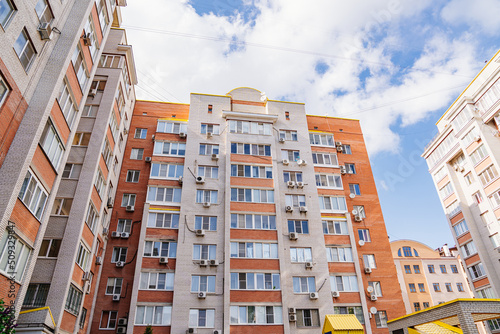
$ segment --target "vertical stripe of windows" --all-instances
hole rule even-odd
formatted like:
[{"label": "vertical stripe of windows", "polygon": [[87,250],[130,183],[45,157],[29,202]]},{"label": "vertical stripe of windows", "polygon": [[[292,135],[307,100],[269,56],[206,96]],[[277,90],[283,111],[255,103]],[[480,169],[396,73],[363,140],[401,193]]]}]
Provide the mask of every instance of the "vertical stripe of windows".
[{"label": "vertical stripe of windows", "polygon": [[179,214],[161,213],[154,212],[150,212],[148,218],[148,227],[165,228],[174,228],[172,229],[178,228],[179,222]]},{"label": "vertical stripe of windows", "polygon": [[86,67],[85,60],[83,53],[80,48],[78,44],[74,51],[72,58],[72,62],[74,70],[81,88],[83,89],[85,86],[89,78]]},{"label": "vertical stripe of windows", "polygon": [[183,174],[184,165],[171,164],[159,163],[152,163],[151,170],[151,177],[164,178],[178,178],[184,175]]},{"label": "vertical stripe of windows", "polygon": [[263,229],[276,230],[276,217],[274,216],[263,215],[241,214],[231,214],[231,228],[250,229]]},{"label": "vertical stripe of windows", "polygon": [[260,203],[274,203],[274,190],[249,189],[231,188],[231,201],[245,202]]},{"label": "vertical stripe of windows", "polygon": [[231,167],[231,176],[238,177],[261,178],[265,178],[272,179],[272,166],[261,166],[241,165],[237,165],[233,164]]},{"label": "vertical stripe of windows", "polygon": [[145,241],[144,253],[143,257],[164,257],[175,258],[176,256],[177,242],[169,242],[149,241]]},{"label": "vertical stripe of windows", "polygon": [[269,145],[248,144],[240,143],[231,143],[231,153],[234,154],[254,155],[259,156],[271,156],[271,146]]},{"label": "vertical stripe of windows", "polygon": [[175,203],[180,203],[181,199],[181,195],[182,189],[180,188],[173,188],[153,187],[148,187],[148,196],[147,200],[150,202],[154,202]]},{"label": "vertical stripe of windows", "polygon": [[186,145],[185,143],[165,142],[160,142],[156,141],[154,145],[154,154],[157,155],[170,155],[183,156],[185,155]]},{"label": "vertical stripe of windows", "polygon": [[38,180],[29,169],[24,180],[18,197],[28,208],[38,220],[42,220],[41,219],[48,195]]},{"label": "vertical stripe of windows", "polygon": [[182,123],[163,121],[158,121],[157,128],[157,132],[164,133],[169,133],[178,134],[181,132],[187,132],[187,123]]},{"label": "vertical stripe of windows", "polygon": [[272,259],[278,259],[278,247],[276,243],[263,243],[241,242],[231,242],[231,257],[265,259],[265,258]]},{"label": "vertical stripe of windows", "polygon": [[328,262],[353,262],[352,251],[353,250],[349,247],[328,247],[326,248],[327,254],[327,258]]},{"label": "vertical stripe of windows", "polygon": [[85,221],[88,226],[92,232],[94,232],[98,219],[99,219],[98,214],[92,203],[89,203],[89,204]]},{"label": "vertical stripe of windows", "polygon": [[239,273],[231,272],[231,290],[280,290],[280,275],[276,273]]}]

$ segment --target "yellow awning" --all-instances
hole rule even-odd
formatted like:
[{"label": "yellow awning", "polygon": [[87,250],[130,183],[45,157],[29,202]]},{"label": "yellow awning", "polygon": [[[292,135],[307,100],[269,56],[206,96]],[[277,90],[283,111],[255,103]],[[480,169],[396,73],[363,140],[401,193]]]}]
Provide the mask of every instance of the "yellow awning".
[{"label": "yellow awning", "polygon": [[349,314],[339,314],[337,315],[326,315],[323,330],[323,334],[364,334],[364,330],[363,327],[355,315]]}]

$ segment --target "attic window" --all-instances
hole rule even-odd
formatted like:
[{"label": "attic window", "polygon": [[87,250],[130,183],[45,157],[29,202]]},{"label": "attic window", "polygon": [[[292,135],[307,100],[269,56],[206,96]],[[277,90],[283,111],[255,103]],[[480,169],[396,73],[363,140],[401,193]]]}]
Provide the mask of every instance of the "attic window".
[{"label": "attic window", "polygon": [[213,105],[209,104],[208,107],[208,113],[212,113],[213,107]]},{"label": "attic window", "polygon": [[290,117],[289,112],[285,112],[285,116],[286,120],[290,120]]},{"label": "attic window", "polygon": [[315,125],[314,130],[318,130],[318,127],[316,126]]},{"label": "attic window", "polygon": [[173,118],[176,118],[176,115],[174,114],[173,113],[171,117]]}]

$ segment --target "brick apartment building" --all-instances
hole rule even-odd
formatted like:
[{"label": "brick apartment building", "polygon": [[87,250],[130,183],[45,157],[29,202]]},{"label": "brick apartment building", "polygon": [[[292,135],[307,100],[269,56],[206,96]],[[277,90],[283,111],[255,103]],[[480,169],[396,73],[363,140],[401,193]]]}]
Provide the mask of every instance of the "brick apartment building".
[{"label": "brick apartment building", "polygon": [[182,104],[136,101],[107,237],[107,242],[91,324],[91,333],[107,333],[111,330],[124,333],[143,333],[147,324],[152,324],[155,333],[296,333],[319,332],[326,314],[354,313],[370,333],[388,333],[386,321],[404,314],[404,306],[373,177],[359,121],[306,115],[304,104],[270,100],[253,88],[238,88],[225,95],[192,94],[190,104]]}]

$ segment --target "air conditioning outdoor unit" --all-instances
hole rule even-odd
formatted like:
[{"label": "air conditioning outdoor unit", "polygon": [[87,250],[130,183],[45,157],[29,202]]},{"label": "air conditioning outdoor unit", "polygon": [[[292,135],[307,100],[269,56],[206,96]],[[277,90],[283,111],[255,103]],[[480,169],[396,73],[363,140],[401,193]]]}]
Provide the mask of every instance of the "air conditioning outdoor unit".
[{"label": "air conditioning outdoor unit", "polygon": [[152,157],[145,157],[145,162],[150,163],[152,161],[151,158]]},{"label": "air conditioning outdoor unit", "polygon": [[287,159],[283,159],[282,161],[283,165],[289,165],[289,160]]},{"label": "air conditioning outdoor unit", "polygon": [[214,155],[213,153],[211,159],[215,161],[217,161],[219,159],[219,155],[214,153]]},{"label": "air conditioning outdoor unit", "polygon": [[354,217],[354,221],[357,222],[361,222],[362,220],[361,216],[359,215],[355,215]]},{"label": "air conditioning outdoor unit", "polygon": [[285,138],[279,138],[279,141],[280,143],[284,143],[285,142]]},{"label": "air conditioning outdoor unit", "polygon": [[359,213],[357,209],[354,209],[350,212],[355,216],[359,214],[357,213]]},{"label": "air conditioning outdoor unit", "polygon": [[186,334],[191,334],[196,333],[196,329],[194,328],[188,328],[190,329],[186,330]]},{"label": "air conditioning outdoor unit", "polygon": [[365,273],[368,274],[372,272],[372,268],[369,267],[365,267],[364,270]]},{"label": "air conditioning outdoor unit", "polygon": [[207,132],[207,137],[210,138],[214,135],[213,134],[212,132]]},{"label": "air conditioning outdoor unit", "polygon": [[306,270],[307,269],[311,269],[313,267],[313,263],[311,262],[306,262],[305,265]]},{"label": "air conditioning outdoor unit", "polygon": [[211,203],[209,202],[204,202],[203,205],[205,208],[209,208],[211,205]]},{"label": "air conditioning outdoor unit", "polygon": [[217,260],[211,259],[213,260],[209,260],[209,265],[212,266],[218,266],[218,264],[219,264]]},{"label": "air conditioning outdoor unit", "polygon": [[123,261],[119,261],[117,262],[116,263],[116,267],[120,268],[124,267],[124,262]]},{"label": "air conditioning outdoor unit", "polygon": [[205,231],[202,229],[197,229],[195,232],[196,236],[203,236],[205,235]]},{"label": "air conditioning outdoor unit", "polygon": [[338,152],[343,152],[343,147],[342,146],[338,146],[336,147],[337,151]]},{"label": "air conditioning outdoor unit", "polygon": [[342,142],[338,141],[336,143],[335,141],[335,146],[338,146],[336,147],[341,146],[342,146]]},{"label": "air conditioning outdoor unit", "polygon": [[338,291],[332,291],[331,294],[332,292],[332,297],[337,298],[340,296],[340,292]]},{"label": "air conditioning outdoor unit", "polygon": [[304,160],[301,159],[297,160],[297,162],[299,166],[303,166],[307,165],[307,162]]},{"label": "air conditioning outdoor unit", "polygon": [[203,176],[197,176],[196,179],[196,183],[201,184],[205,183],[205,177]]},{"label": "air conditioning outdoor unit", "polygon": [[298,319],[297,318],[296,314],[289,314],[289,320],[290,322],[294,322]]},{"label": "air conditioning outdoor unit", "polygon": [[167,264],[168,262],[168,257],[160,257],[159,262],[161,264]]},{"label": "air conditioning outdoor unit", "polygon": [[318,299],[319,295],[317,292],[311,292],[309,296],[310,299]]},{"label": "air conditioning outdoor unit", "polygon": [[304,182],[297,182],[297,188],[303,188],[305,184]]},{"label": "air conditioning outdoor unit", "polygon": [[208,264],[208,260],[204,259],[202,259],[201,261],[200,259],[199,265],[202,266],[207,266]]},{"label": "air conditioning outdoor unit", "polygon": [[117,238],[121,237],[121,232],[115,231],[114,230],[111,234],[112,239],[113,238]]},{"label": "air conditioning outdoor unit", "polygon": [[346,167],[344,166],[340,166],[340,170],[341,174],[346,174],[347,172]]},{"label": "air conditioning outdoor unit", "polygon": [[37,30],[39,31],[41,39],[44,40],[50,40],[52,36],[52,29],[50,23],[46,22],[40,24]]},{"label": "air conditioning outdoor unit", "polygon": [[222,334],[222,330],[215,330],[214,329],[213,334]]},{"label": "air conditioning outdoor unit", "polygon": [[293,212],[293,206],[288,205],[288,206],[285,207],[286,212]]},{"label": "air conditioning outdoor unit", "polygon": [[130,233],[128,232],[122,232],[121,234],[121,238],[128,239],[130,237]]},{"label": "air conditioning outdoor unit", "polygon": [[119,301],[120,299],[120,295],[119,294],[115,294],[112,296],[112,300],[115,301]]},{"label": "air conditioning outdoor unit", "polygon": [[91,276],[91,273],[89,272],[84,272],[82,279],[84,281],[89,281]]},{"label": "air conditioning outdoor unit", "polygon": [[133,212],[135,211],[135,207],[133,205],[130,205],[126,206],[126,211],[129,212]]},{"label": "air conditioning outdoor unit", "polygon": [[291,314],[295,314],[296,313],[296,309],[294,308],[288,308],[288,313]]},{"label": "air conditioning outdoor unit", "polygon": [[88,96],[93,97],[97,94],[97,88],[93,88],[92,90],[91,88],[88,94]]},{"label": "air conditioning outdoor unit", "polygon": [[127,318],[119,318],[118,321],[118,326],[126,326],[127,324]]},{"label": "air conditioning outdoor unit", "polygon": [[198,298],[201,299],[205,299],[206,297],[206,292],[202,291],[198,293]]},{"label": "air conditioning outdoor unit", "polygon": [[300,212],[306,213],[308,211],[306,206],[300,206],[299,209]]},{"label": "air conditioning outdoor unit", "polygon": [[102,265],[102,258],[103,257],[100,256],[96,257],[96,265]]},{"label": "air conditioning outdoor unit", "polygon": [[180,138],[186,138],[187,137],[187,133],[185,132],[180,132],[179,135]]},{"label": "air conditioning outdoor unit", "polygon": [[126,332],[126,327],[117,327],[117,329],[116,333],[119,334],[125,334]]},{"label": "air conditioning outdoor unit", "polygon": [[373,294],[370,296],[371,301],[376,301],[377,300],[377,296]]},{"label": "air conditioning outdoor unit", "polygon": [[178,180],[179,184],[182,185],[183,183],[183,178],[181,175]]},{"label": "air conditioning outdoor unit", "polygon": [[298,238],[298,234],[295,232],[290,232],[289,237],[290,240],[297,240]]},{"label": "air conditioning outdoor unit", "polygon": [[287,181],[287,186],[290,188],[294,188],[295,186],[295,181]]},{"label": "air conditioning outdoor unit", "polygon": [[479,135],[474,137],[474,141],[476,141],[476,142],[480,140],[481,140],[481,136]]},{"label": "air conditioning outdoor unit", "polygon": [[113,198],[111,197],[109,197],[107,202],[107,206],[108,208],[112,208],[114,204]]}]

